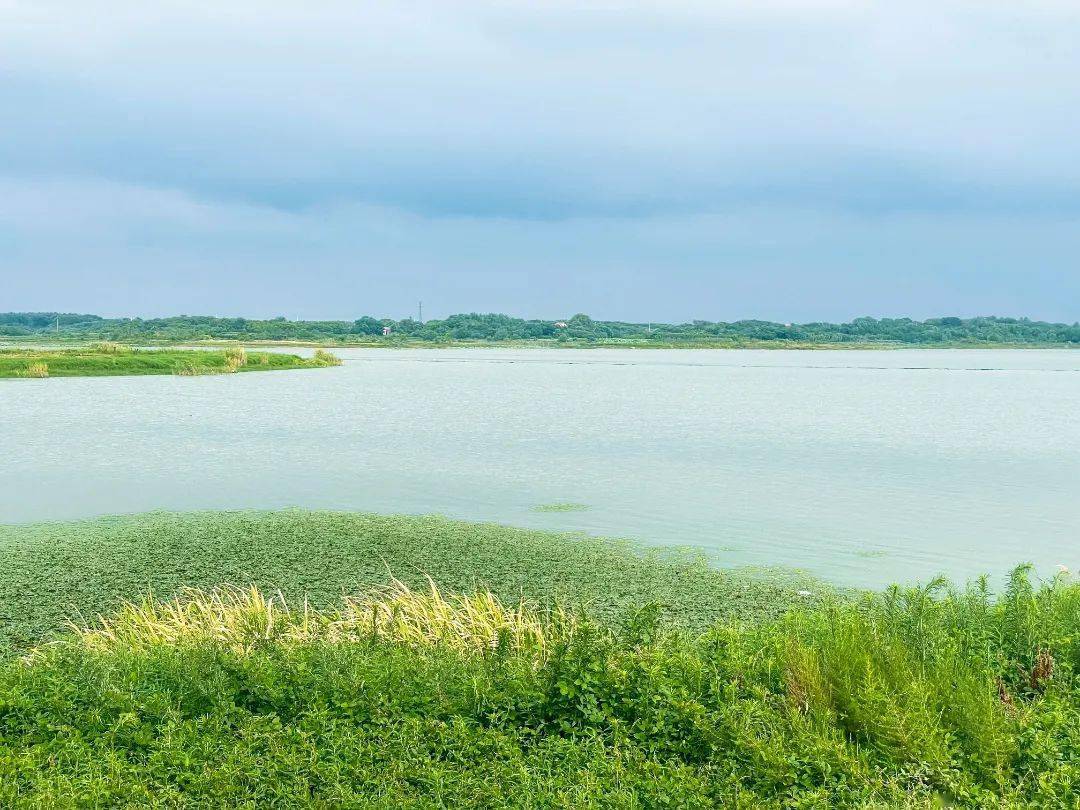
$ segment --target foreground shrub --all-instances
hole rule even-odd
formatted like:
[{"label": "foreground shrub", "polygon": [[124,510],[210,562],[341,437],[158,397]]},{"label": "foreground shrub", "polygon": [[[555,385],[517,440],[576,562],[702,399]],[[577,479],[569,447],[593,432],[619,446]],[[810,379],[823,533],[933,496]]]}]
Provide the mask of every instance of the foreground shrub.
[{"label": "foreground shrub", "polygon": [[1077,678],[1080,589],[1062,579],[1036,586],[1020,568],[1002,598],[993,600],[983,584],[958,593],[940,584],[806,607],[780,620],[752,625],[723,622],[701,635],[664,627],[660,608],[645,604],[616,622],[601,624],[522,604],[507,606],[488,592],[446,596],[433,586],[417,592],[399,583],[324,611],[288,607],[281,597],[230,588],[190,593],[170,603],[131,603],[109,619],[86,626],[0,670],[0,804],[157,803],[520,807],[901,806],[1072,806],[1080,786],[1080,695]]}]

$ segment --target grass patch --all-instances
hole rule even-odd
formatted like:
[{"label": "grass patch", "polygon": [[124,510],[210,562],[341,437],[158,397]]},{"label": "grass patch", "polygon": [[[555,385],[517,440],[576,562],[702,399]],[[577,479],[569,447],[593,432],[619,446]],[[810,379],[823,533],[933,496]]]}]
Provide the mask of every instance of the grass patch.
[{"label": "grass patch", "polygon": [[569,502],[553,502],[555,503],[542,504],[534,506],[531,511],[543,513],[577,512],[586,511],[590,508],[588,504]]},{"label": "grass patch", "polygon": [[188,590],[170,602],[156,602],[150,598],[124,603],[114,617],[100,617],[90,626],[71,625],[83,645],[93,649],[143,648],[165,643],[179,644],[208,643],[247,653],[269,641],[289,645],[314,642],[342,644],[373,640],[389,640],[422,647],[437,646],[467,652],[531,650],[542,655],[553,645],[571,639],[579,624],[575,616],[560,608],[539,610],[522,599],[509,607],[488,590],[445,596],[431,579],[426,590],[416,591],[395,578],[390,585],[372,589],[365,595],[345,597],[340,608],[314,612],[305,601],[300,609],[293,609],[280,593],[265,595],[254,587],[221,586],[210,591]]},{"label": "grass patch", "polygon": [[1021,568],[997,600],[980,584],[959,591],[940,584],[809,604],[781,618],[752,623],[722,619],[701,634],[663,625],[655,605],[642,604],[615,623],[504,601],[485,589],[447,595],[397,584],[319,610],[254,590],[189,591],[170,603],[123,604],[112,618],[75,629],[20,661],[0,666],[0,804],[42,806],[159,804],[402,807],[1073,807],[1080,781],[1080,588],[1061,579],[1035,586]]},{"label": "grass patch", "polygon": [[30,378],[47,378],[49,375],[49,367],[47,363],[39,361],[36,361],[27,363],[25,372],[15,376],[24,376]]},{"label": "grass patch", "polygon": [[342,365],[342,360],[327,350],[320,348],[315,350],[313,358],[314,363],[321,366],[337,366]]},{"label": "grass patch", "polygon": [[268,352],[248,353],[243,347],[232,347],[222,350],[144,350],[128,348],[114,343],[100,343],[84,348],[39,350],[31,349],[0,349],[0,377],[45,377],[173,374],[187,376],[261,370],[277,370],[326,367],[341,364],[340,360],[328,352],[318,351],[313,358],[302,358],[296,355]]}]

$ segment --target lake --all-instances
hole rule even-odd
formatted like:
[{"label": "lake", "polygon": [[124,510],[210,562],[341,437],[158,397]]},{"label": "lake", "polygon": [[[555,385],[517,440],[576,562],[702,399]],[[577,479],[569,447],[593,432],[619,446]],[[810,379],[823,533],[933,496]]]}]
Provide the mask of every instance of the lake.
[{"label": "lake", "polygon": [[[422,513],[631,538],[648,544],[694,546],[724,566],[775,565],[800,567],[839,583],[864,585],[999,573],[1030,559],[1045,571],[1080,566],[1080,350],[743,351],[679,350],[339,350],[340,368],[218,376],[0,380],[0,411],[5,439],[0,465],[0,522],[27,522],[151,510],[300,507]],[[534,508],[553,503],[583,504],[583,511],[542,512]]]}]

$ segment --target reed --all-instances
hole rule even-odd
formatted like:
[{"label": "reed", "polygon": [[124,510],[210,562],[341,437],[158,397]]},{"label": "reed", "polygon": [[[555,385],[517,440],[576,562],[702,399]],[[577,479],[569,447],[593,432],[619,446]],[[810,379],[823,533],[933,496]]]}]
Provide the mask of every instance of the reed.
[{"label": "reed", "polygon": [[217,373],[208,366],[189,360],[184,360],[175,364],[173,368],[173,375],[180,376],[189,377]]},{"label": "reed", "polygon": [[32,362],[27,365],[26,370],[23,376],[31,378],[45,378],[49,377],[49,367],[47,363],[43,362]]},{"label": "reed", "polygon": [[234,373],[248,364],[248,358],[246,350],[242,347],[230,347],[224,351],[224,368],[227,373]]},{"label": "reed", "polygon": [[316,365],[323,366],[341,366],[343,361],[340,358],[328,351],[323,349],[316,349],[313,358]]},{"label": "reed", "polygon": [[112,617],[98,616],[93,624],[68,623],[74,637],[89,649],[137,648],[163,644],[219,644],[235,651],[248,652],[270,642],[288,644],[323,642],[336,644],[378,640],[421,646],[437,646],[467,652],[502,650],[543,652],[554,639],[566,640],[572,636],[577,620],[562,608],[543,612],[521,601],[508,606],[487,590],[445,596],[429,577],[427,591],[416,591],[394,577],[391,583],[362,596],[345,597],[337,610],[314,611],[305,600],[294,610],[280,591],[266,594],[256,587],[221,586],[209,590],[189,589],[170,601],[155,601],[151,596],[138,601],[125,601]]}]

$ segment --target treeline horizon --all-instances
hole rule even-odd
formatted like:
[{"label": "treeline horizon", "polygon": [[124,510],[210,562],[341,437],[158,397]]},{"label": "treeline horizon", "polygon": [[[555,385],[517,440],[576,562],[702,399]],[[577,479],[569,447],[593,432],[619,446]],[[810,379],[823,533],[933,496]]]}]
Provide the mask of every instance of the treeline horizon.
[{"label": "treeline horizon", "polygon": [[264,319],[184,315],[161,318],[109,318],[88,314],[46,312],[0,313],[0,337],[58,336],[63,338],[118,341],[251,340],[364,342],[536,341],[612,343],[627,342],[732,344],[766,342],[814,343],[981,344],[1080,344],[1080,323],[1067,324],[997,316],[967,318],[945,317],[926,319],[861,317],[845,323],[783,323],[753,319],[730,322],[697,320],[679,324],[595,320],[582,313],[563,320],[524,319],[501,314],[467,313],[424,321],[363,316],[354,320],[289,320],[283,317]]}]

